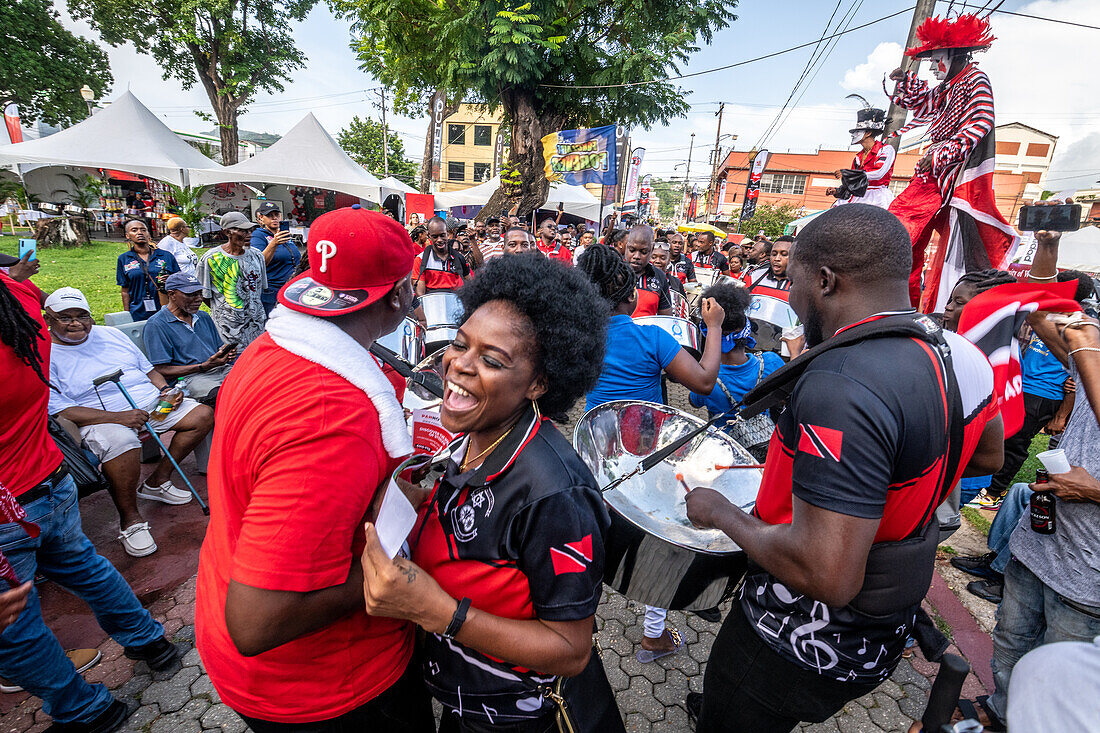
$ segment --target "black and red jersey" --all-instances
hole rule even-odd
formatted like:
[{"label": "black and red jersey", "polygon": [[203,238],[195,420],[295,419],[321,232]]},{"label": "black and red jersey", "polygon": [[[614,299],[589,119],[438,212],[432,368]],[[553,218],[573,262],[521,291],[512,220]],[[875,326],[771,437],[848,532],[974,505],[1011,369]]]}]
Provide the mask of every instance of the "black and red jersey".
[{"label": "black and red jersey", "polygon": [[[756,267],[745,273],[742,279],[748,289],[752,292],[759,286],[776,290],[785,291],[789,291],[790,287],[790,279],[785,275],[776,277],[772,272],[771,264],[763,264]],[[786,296],[782,300],[787,300]]]},{"label": "black and red jersey", "polygon": [[705,255],[698,251],[692,253],[691,260],[695,266],[713,269],[723,273],[729,273],[729,264],[727,258],[715,248],[710,253]]},{"label": "black and red jersey", "polygon": [[[775,426],[754,513],[770,525],[791,522],[793,496],[820,509],[880,521],[875,543],[905,539],[927,523],[935,510],[947,461],[949,430],[948,389],[940,354],[927,342],[901,337],[871,339],[823,353],[808,366]],[[914,619],[916,607],[881,618],[865,616],[848,607],[833,608],[789,588],[766,571],[749,572],[741,595],[742,608],[760,637],[780,654],[795,663],[841,681],[880,682],[894,669]],[[997,414],[991,365],[979,350],[957,334],[945,333],[963,404],[964,440],[959,475],[975,450],[986,423]]]},{"label": "black and red jersey", "polygon": [[671,299],[669,295],[669,286],[667,274],[656,269],[651,263],[647,263],[642,273],[637,276],[636,286],[637,302],[632,317],[652,316],[657,315],[659,311],[667,311],[671,309]]},{"label": "black and red jersey", "polygon": [[414,260],[413,277],[414,283],[423,280],[427,291],[440,290],[455,290],[463,284],[464,278],[469,276],[470,268],[465,258],[454,249],[450,248],[445,258],[440,260],[430,245]]},{"label": "black and red jersey", "polygon": [[668,272],[682,283],[684,283],[696,280],[695,269],[691,259],[682,253],[677,256],[670,255],[670,263],[668,268]]},{"label": "black and red jersey", "polygon": [[[469,597],[474,608],[506,618],[570,621],[592,617],[600,601],[604,560],[604,536],[611,522],[592,473],[553,425],[530,409],[480,467],[460,474],[458,463],[466,450],[466,437],[460,438],[416,531],[413,559],[455,598]],[[425,682],[435,698],[464,717],[495,725],[540,717],[553,707],[533,689],[531,679],[552,683],[553,677],[497,660],[438,635],[427,634],[422,650]]]}]

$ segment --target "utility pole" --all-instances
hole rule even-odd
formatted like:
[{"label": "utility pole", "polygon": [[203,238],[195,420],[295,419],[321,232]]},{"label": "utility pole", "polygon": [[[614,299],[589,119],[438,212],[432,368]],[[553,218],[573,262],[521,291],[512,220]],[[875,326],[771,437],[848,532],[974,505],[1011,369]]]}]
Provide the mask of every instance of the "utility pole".
[{"label": "utility pole", "polygon": [[[691,139],[689,147],[689,152],[685,174],[684,189],[684,197],[686,200],[689,182],[691,161],[694,141],[695,133],[691,133]],[[685,202],[685,215],[690,205]]]},{"label": "utility pole", "polygon": [[[708,187],[707,204],[707,212],[710,213],[710,206],[717,194],[716,183],[719,160],[722,119],[724,110],[724,102],[721,102],[717,113],[718,121],[715,144],[713,152],[713,159],[712,176]],[[715,211],[717,214],[719,204],[715,203]]]},{"label": "utility pole", "polygon": [[383,148],[384,168],[384,176],[389,177],[388,158],[388,131],[386,119],[386,100],[384,86],[380,90],[381,101],[382,121],[383,128],[382,133]]},{"label": "utility pole", "polygon": [[[936,0],[917,0],[905,48],[909,48],[915,45],[917,28],[934,13]],[[887,117],[885,132],[890,144],[897,150],[900,143],[900,137],[888,138],[891,133],[901,128],[905,124],[907,110],[891,102]],[[903,54],[900,67],[903,72],[916,71],[919,67],[919,59]]]}]

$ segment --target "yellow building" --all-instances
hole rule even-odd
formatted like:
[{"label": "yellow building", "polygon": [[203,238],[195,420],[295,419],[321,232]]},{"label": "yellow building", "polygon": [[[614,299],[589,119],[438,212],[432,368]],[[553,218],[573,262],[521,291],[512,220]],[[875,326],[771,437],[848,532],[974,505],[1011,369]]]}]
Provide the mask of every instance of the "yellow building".
[{"label": "yellow building", "polygon": [[[499,109],[493,114],[478,105],[462,103],[457,112],[446,118],[443,123],[443,145],[441,158],[442,162],[438,187],[439,192],[459,191],[487,181],[495,174],[493,166],[497,132],[501,124],[502,115]],[[505,148],[502,159],[506,160],[508,152]]]}]

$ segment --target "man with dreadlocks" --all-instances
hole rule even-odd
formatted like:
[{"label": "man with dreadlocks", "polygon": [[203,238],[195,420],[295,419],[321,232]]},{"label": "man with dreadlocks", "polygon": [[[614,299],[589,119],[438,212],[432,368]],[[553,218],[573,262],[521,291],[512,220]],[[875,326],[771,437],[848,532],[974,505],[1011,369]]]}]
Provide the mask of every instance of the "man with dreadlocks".
[{"label": "man with dreadlocks", "polygon": [[[930,59],[934,76],[943,83],[931,88],[913,72],[896,69],[889,77],[897,82],[891,101],[914,112],[913,120],[892,135],[899,136],[920,125],[928,125],[929,146],[910,183],[888,208],[906,225],[914,248],[909,290],[912,302],[926,312],[942,311],[951,286],[965,272],[1004,266],[1013,253],[1019,237],[996,209],[992,183],[995,150],[993,96],[988,77],[970,60],[973,52],[988,49],[994,39],[987,19],[969,13],[953,18],[930,17],[916,29],[919,44],[904,52],[909,56]],[[926,251],[934,232],[939,240],[926,267]],[[922,270],[925,275],[921,292]]]},{"label": "man with dreadlocks", "polygon": [[67,731],[97,733],[115,730],[132,711],[125,703],[114,698],[104,685],[85,683],[42,618],[37,592],[29,582],[37,572],[63,586],[88,603],[105,631],[121,645],[127,658],[146,661],[153,670],[163,670],[172,664],[180,652],[165,637],[163,627],[143,608],[126,582],[109,561],[99,555],[82,531],[75,484],[47,430],[48,383],[45,375],[51,351],[36,289],[0,273],[0,374],[4,375],[6,389],[0,390],[0,487],[0,546],[0,576],[25,594],[25,609],[4,602],[11,591],[0,593],[0,627],[9,624],[0,637],[0,677],[43,699],[43,710]]}]

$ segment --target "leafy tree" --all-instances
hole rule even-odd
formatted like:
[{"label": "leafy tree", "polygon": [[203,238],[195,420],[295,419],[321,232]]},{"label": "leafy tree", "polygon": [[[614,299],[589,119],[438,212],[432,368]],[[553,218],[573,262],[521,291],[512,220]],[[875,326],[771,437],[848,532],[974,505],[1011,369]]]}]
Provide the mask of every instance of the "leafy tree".
[{"label": "leafy tree", "polygon": [[[337,141],[349,156],[372,172],[377,174],[383,171],[382,123],[369,118],[365,119],[355,116],[348,125],[337,134]],[[418,166],[405,158],[404,145],[397,134],[390,132],[387,136],[390,174],[411,185],[416,178]]]},{"label": "leafy tree", "polygon": [[[563,129],[613,123],[648,126],[682,116],[689,110],[682,91],[673,83],[659,80],[674,74],[698,47],[734,19],[735,0],[646,0],[530,0],[522,4],[517,0],[332,0],[336,10],[353,18],[354,46],[365,69],[395,91],[396,108],[408,114],[421,112],[433,89],[443,89],[448,99],[487,104],[491,109],[502,108],[511,129],[511,147],[500,190],[484,209],[489,213],[515,207],[524,215],[543,203],[549,188],[543,172],[541,136]],[[631,82],[645,83],[604,89],[579,89],[584,85],[611,85]]]},{"label": "leafy tree", "polygon": [[176,215],[183,219],[191,229],[193,233],[197,231],[197,226],[204,216],[201,205],[201,197],[207,187],[203,186],[197,187],[182,187],[172,184],[168,184],[169,191],[176,204]]},{"label": "leafy tree", "polygon": [[18,103],[21,119],[28,121],[42,120],[51,125],[66,125],[87,117],[87,107],[79,92],[84,85],[91,87],[98,96],[103,94],[113,82],[106,53],[94,43],[70,32],[61,25],[49,0],[4,0],[0,5],[0,36],[4,41],[0,62],[0,109],[11,103]]},{"label": "leafy tree", "polygon": [[682,186],[653,176],[651,188],[651,195],[659,198],[658,209],[658,214],[663,222],[668,222],[673,219],[677,202],[682,193]]},{"label": "leafy tree", "polygon": [[186,0],[69,0],[70,11],[75,17],[88,20],[111,45],[132,42],[138,51],[151,55],[162,68],[164,79],[175,78],[187,89],[200,82],[207,94],[214,112],[221,140],[223,161],[226,165],[237,163],[239,139],[238,116],[258,91],[271,92],[284,91],[283,83],[293,71],[304,66],[305,57],[294,44],[290,22],[303,20],[318,0]]},{"label": "leafy tree", "polygon": [[[758,203],[752,218],[747,221],[741,223],[739,231],[750,237],[754,236],[762,229],[767,237],[773,240],[777,237],[782,236],[786,225],[799,217],[796,207],[787,203],[777,205],[762,203]],[[735,210],[734,217],[739,216],[740,212],[739,208]]]}]

